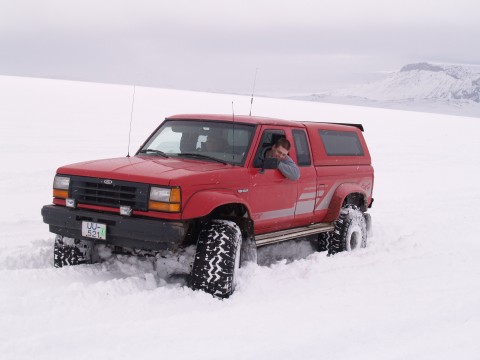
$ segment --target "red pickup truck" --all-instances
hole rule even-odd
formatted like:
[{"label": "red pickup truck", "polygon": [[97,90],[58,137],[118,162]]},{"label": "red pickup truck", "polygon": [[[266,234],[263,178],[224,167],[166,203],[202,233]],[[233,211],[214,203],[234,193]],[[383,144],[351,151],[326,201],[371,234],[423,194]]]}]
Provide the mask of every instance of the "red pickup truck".
[{"label": "red pickup truck", "polygon": [[[60,167],[54,179],[53,190],[53,204],[42,207],[43,220],[56,235],[54,247],[54,267],[94,262],[97,245],[109,246],[113,252],[174,253],[191,246],[195,247],[189,274],[189,285],[218,297],[228,297],[234,291],[236,270],[247,261],[256,261],[257,248],[282,242],[307,237],[316,241],[319,250],[328,250],[330,254],[365,247],[370,220],[367,210],[371,207],[374,173],[369,152],[359,124],[343,124],[291,121],[263,117],[195,114],[168,116],[145,142],[134,156],[84,162]],[[283,136],[292,144],[289,154],[300,170],[300,179],[289,180],[277,169],[278,160],[264,157],[266,152]],[[207,146],[211,138],[221,142],[217,147]]]}]

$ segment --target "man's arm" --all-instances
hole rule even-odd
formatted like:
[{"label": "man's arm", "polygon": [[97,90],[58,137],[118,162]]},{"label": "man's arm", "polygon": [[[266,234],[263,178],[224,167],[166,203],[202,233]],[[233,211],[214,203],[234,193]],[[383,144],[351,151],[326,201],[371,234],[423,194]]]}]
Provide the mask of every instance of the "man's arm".
[{"label": "man's arm", "polygon": [[283,175],[289,179],[294,180],[298,180],[300,177],[300,171],[298,167],[292,159],[287,155],[286,157],[279,162],[278,167],[278,168]]}]

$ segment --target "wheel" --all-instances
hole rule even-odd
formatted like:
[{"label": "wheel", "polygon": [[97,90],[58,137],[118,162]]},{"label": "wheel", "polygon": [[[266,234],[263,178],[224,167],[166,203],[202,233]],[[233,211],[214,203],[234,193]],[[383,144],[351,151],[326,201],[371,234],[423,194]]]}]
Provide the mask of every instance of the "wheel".
[{"label": "wheel", "polygon": [[191,287],[196,290],[201,290],[220,298],[227,298],[233,293],[236,283],[236,275],[240,265],[240,256],[242,244],[242,240],[241,231],[237,224],[231,221],[221,220],[212,220],[205,225],[201,230],[198,238],[194,263],[191,275]]},{"label": "wheel", "polygon": [[365,216],[358,206],[354,205],[348,205],[342,208],[339,216],[335,223],[335,227],[333,233],[330,234],[328,250],[330,255],[344,251],[354,251],[360,248],[365,248],[367,241],[367,226]]},{"label": "wheel", "polygon": [[54,267],[59,268],[65,266],[73,265],[77,265],[91,262],[93,244],[89,241],[82,240],[63,237],[64,236],[57,235],[55,240],[54,247]]},{"label": "wheel", "polygon": [[317,251],[321,252],[326,251],[329,249],[330,240],[331,234],[331,232],[326,232],[318,234],[318,240]]}]

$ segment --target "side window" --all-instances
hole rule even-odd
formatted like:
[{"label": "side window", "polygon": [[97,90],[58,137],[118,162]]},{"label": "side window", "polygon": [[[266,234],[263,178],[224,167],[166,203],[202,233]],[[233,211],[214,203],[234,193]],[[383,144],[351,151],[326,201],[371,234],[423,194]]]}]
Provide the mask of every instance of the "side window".
[{"label": "side window", "polygon": [[305,131],[301,130],[293,130],[293,135],[295,147],[297,155],[298,166],[307,166],[311,165],[311,157],[307,139]]},{"label": "side window", "polygon": [[352,131],[343,131],[323,130],[319,130],[319,133],[323,142],[325,150],[328,156],[364,156],[364,152],[360,141],[356,133]]},{"label": "side window", "polygon": [[266,150],[272,147],[279,138],[286,137],[284,130],[276,130],[272,129],[270,130],[266,130],[263,132],[261,140],[254,160],[253,167],[258,168],[262,167],[262,165]]}]

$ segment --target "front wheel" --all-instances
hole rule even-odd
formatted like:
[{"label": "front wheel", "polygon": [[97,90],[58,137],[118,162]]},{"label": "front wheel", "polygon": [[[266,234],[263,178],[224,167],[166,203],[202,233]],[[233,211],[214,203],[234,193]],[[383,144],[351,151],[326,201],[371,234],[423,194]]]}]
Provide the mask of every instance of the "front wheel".
[{"label": "front wheel", "polygon": [[329,237],[329,245],[328,247],[329,255],[344,251],[354,251],[360,248],[365,248],[367,244],[367,225],[364,213],[360,209],[357,205],[347,205],[342,208],[339,216],[335,223],[335,227],[333,232]]},{"label": "front wheel", "polygon": [[69,238],[57,235],[55,239],[54,248],[54,267],[59,268],[66,266],[73,265],[77,265],[91,262],[92,255],[93,243],[89,241],[82,240]]},{"label": "front wheel", "polygon": [[201,230],[198,238],[195,258],[191,275],[191,287],[196,290],[202,290],[215,296],[221,298],[227,298],[233,293],[236,283],[236,277],[240,264],[240,256],[242,244],[242,238],[241,231],[237,224],[231,221],[221,220],[212,220],[205,225]]}]

